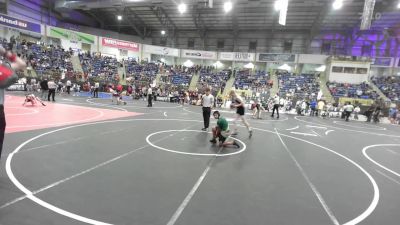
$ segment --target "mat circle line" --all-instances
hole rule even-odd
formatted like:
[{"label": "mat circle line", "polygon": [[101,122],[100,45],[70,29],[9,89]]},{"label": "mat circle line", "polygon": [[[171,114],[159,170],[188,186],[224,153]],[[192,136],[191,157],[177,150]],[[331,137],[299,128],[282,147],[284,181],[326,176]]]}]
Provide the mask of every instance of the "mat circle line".
[{"label": "mat circle line", "polygon": [[[197,122],[202,123],[204,122],[199,120],[179,119],[126,119],[124,120],[119,120],[101,121],[89,123],[74,125],[67,127],[65,127],[46,132],[31,138],[22,143],[9,154],[6,160],[6,171],[7,175],[13,184],[21,191],[25,194],[27,198],[40,205],[54,212],[69,218],[86,223],[96,225],[114,225],[106,222],[99,221],[75,214],[55,206],[35,196],[32,192],[19,182],[19,180],[15,177],[11,167],[11,163],[14,156],[17,153],[27,144],[39,138],[53,133],[78,127],[109,123],[121,122],[144,121],[169,121],[192,122]],[[354,165],[365,174],[372,184],[374,192],[374,196],[372,201],[368,208],[361,214],[355,218],[343,224],[345,225],[355,225],[361,222],[373,212],[379,201],[379,189],[375,180],[365,169],[355,162],[345,156],[330,149],[307,140],[284,134],[280,134],[280,135],[307,143],[318,147],[339,156]],[[274,131],[256,128],[252,129],[276,134]]]},{"label": "mat circle line", "polygon": [[231,153],[221,154],[201,153],[194,153],[178,151],[165,148],[159,146],[152,143],[150,140],[151,137],[158,134],[172,132],[191,132],[206,133],[210,133],[206,131],[192,130],[163,130],[165,131],[160,131],[149,134],[146,138],[146,142],[153,147],[160,150],[178,154],[186,155],[199,156],[214,156],[219,157],[226,156],[230,156],[234,155],[239,154],[246,150],[247,147],[245,143],[237,138],[231,137],[230,138],[234,140],[239,142],[242,146],[242,148],[238,151],[233,152]]},{"label": "mat circle line", "polygon": [[388,146],[394,146],[399,147],[400,145],[400,144],[377,144],[373,145],[370,145],[363,148],[362,152],[365,157],[370,161],[381,168],[394,175],[398,177],[400,177],[400,173],[394,171],[386,167],[372,159],[367,153],[367,150],[372,148]]}]

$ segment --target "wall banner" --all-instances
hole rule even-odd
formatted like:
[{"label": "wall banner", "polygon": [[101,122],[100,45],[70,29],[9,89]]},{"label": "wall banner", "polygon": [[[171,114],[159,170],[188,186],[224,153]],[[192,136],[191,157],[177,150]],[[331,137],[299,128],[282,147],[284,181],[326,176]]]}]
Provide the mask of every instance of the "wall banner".
[{"label": "wall banner", "polygon": [[159,55],[168,56],[179,57],[179,49],[173,48],[164,47],[160,46],[148,45],[143,45],[143,50],[145,53],[149,53]]},{"label": "wall banner", "polygon": [[90,44],[94,44],[95,42],[95,36],[93,35],[88,34],[65,29],[61,28],[53,27],[48,26],[49,31],[48,34],[51,37],[69,40],[73,42],[80,42]]},{"label": "wall banner", "polygon": [[139,50],[139,45],[138,43],[125,41],[114,39],[102,37],[102,46],[110,47],[113,48],[129,50],[134,52],[138,52]]},{"label": "wall banner", "polygon": [[2,25],[14,28],[30,31],[34,32],[41,33],[41,25],[39,24],[26,21],[22,20],[12,17],[2,14],[0,14],[0,25]]},{"label": "wall banner", "polygon": [[277,54],[263,53],[259,53],[257,59],[257,61],[262,62],[295,62],[296,56],[295,54]]},{"label": "wall banner", "polygon": [[254,61],[255,59],[255,53],[234,52],[221,52],[220,51],[218,60],[233,61]]},{"label": "wall banner", "polygon": [[181,50],[181,57],[184,58],[190,58],[201,59],[205,59],[216,60],[217,58],[217,52],[207,51],[188,50],[187,50]]}]

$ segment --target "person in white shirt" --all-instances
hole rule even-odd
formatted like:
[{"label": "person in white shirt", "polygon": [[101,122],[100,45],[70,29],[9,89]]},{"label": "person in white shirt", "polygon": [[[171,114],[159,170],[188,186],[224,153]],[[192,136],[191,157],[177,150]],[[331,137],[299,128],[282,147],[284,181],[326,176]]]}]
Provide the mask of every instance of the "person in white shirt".
[{"label": "person in white shirt", "polygon": [[100,84],[99,86],[99,82],[95,82],[93,92],[93,96],[94,98],[98,98],[98,93]]},{"label": "person in white shirt", "polygon": [[345,119],[347,123],[349,120],[349,118],[351,114],[354,110],[354,106],[349,102],[344,106]]},{"label": "person in white shirt", "polygon": [[72,84],[70,80],[67,80],[66,85],[67,89],[67,93],[69,96],[70,92],[70,91]]},{"label": "person in white shirt", "polygon": [[152,93],[152,89],[150,85],[149,86],[148,90],[147,88],[147,93],[148,103],[147,107],[152,107],[152,97],[153,99]]},{"label": "person in white shirt", "polygon": [[55,92],[57,88],[57,84],[55,83],[54,79],[51,79],[48,83],[48,89],[49,87],[48,96],[48,101],[50,101],[50,96],[52,96],[52,100],[54,103],[55,99]]},{"label": "person in white shirt", "polygon": [[205,95],[202,96],[201,101],[203,107],[202,108],[203,114],[204,128],[202,128],[203,131],[207,131],[209,127],[210,118],[211,114],[211,110],[214,104],[214,96],[209,92],[211,91],[209,87],[208,86],[205,90]]},{"label": "person in white shirt", "polygon": [[278,120],[279,118],[279,111],[280,101],[279,94],[276,94],[273,99],[273,109],[271,117],[274,117],[274,113],[276,109],[277,115]]},{"label": "person in white shirt", "polygon": [[361,110],[359,106],[356,106],[354,110],[354,119],[357,120],[358,120],[358,115]]}]

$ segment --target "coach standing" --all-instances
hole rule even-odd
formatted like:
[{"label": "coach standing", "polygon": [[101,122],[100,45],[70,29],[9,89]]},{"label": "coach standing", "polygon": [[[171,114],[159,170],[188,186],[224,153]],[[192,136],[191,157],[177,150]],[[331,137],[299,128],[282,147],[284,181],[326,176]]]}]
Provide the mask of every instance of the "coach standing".
[{"label": "coach standing", "polygon": [[0,55],[4,57],[10,64],[1,62],[0,65],[0,158],[1,156],[2,148],[4,139],[4,135],[6,126],[6,123],[4,109],[5,89],[17,81],[18,77],[15,72],[19,70],[22,71],[26,68],[26,63],[20,58],[15,54],[9,51],[6,51],[0,44]]},{"label": "coach standing", "polygon": [[207,131],[209,127],[210,118],[211,112],[211,108],[213,107],[214,103],[214,96],[210,94],[210,90],[211,91],[209,87],[208,86],[205,90],[205,95],[202,96],[202,105],[204,125],[203,131]]}]

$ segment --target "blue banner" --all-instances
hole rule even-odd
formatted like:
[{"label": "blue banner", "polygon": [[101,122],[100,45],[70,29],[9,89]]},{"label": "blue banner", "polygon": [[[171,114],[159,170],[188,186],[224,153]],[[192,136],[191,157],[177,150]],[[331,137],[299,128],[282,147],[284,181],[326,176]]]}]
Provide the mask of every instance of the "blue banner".
[{"label": "blue banner", "polygon": [[21,29],[34,32],[41,33],[41,28],[40,24],[29,22],[11,17],[6,15],[0,14],[0,25],[3,25],[14,28]]}]

